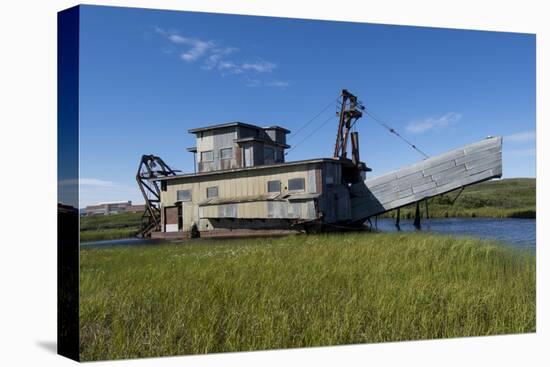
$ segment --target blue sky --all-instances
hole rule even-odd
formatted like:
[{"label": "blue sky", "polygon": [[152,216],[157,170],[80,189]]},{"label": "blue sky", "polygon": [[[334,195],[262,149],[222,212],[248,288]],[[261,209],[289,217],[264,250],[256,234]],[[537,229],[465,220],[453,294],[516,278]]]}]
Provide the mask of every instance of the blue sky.
[{"label": "blue sky", "polygon": [[[189,128],[230,121],[240,121],[261,125],[277,124],[296,131],[337,97],[342,88],[350,89],[372,111],[430,156],[494,135],[504,136],[504,177],[535,177],[535,35],[521,34],[243,16],[106,7],[84,6],[81,14],[80,146],[81,206],[101,201],[124,200],[142,201],[134,179],[140,155],[152,153],[160,156],[173,168],[188,172],[193,170],[192,154],[184,149],[194,145],[194,135],[186,133]],[[365,115],[357,124],[360,139],[361,157],[373,170],[373,176],[416,162],[423,157]],[[332,156],[337,125],[335,116],[334,104],[298,134],[289,136],[289,144],[293,145],[312,135],[287,154],[287,161]]]}]

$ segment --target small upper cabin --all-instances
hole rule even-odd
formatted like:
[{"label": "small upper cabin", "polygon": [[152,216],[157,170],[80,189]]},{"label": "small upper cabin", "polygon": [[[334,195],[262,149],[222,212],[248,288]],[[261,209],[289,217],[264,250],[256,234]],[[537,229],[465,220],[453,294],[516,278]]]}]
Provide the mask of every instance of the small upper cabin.
[{"label": "small upper cabin", "polygon": [[286,136],[290,131],[279,126],[261,127],[240,122],[227,123],[191,129],[187,131],[196,135],[196,147],[186,148],[195,155],[196,169],[198,173],[279,163],[284,163],[284,150],[290,147],[286,142]]}]

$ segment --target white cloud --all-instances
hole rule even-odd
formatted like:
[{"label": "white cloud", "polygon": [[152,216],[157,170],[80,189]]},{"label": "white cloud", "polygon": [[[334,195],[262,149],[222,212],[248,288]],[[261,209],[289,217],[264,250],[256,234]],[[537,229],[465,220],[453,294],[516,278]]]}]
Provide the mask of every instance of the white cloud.
[{"label": "white cloud", "polygon": [[536,133],[533,129],[532,131],[526,131],[520,132],[506,136],[504,137],[504,141],[507,142],[520,143],[534,141],[536,138]]},{"label": "white cloud", "polygon": [[450,126],[455,124],[462,119],[462,114],[454,112],[450,112],[438,117],[432,117],[421,120],[411,121],[406,127],[407,131],[414,133],[421,133],[425,132],[429,130],[442,128]]},{"label": "white cloud", "polygon": [[209,42],[199,41],[201,40],[196,40],[192,45],[192,46],[189,50],[185,52],[180,55],[182,59],[188,62],[193,62],[195,61],[204,55],[212,46]]},{"label": "white cloud", "polygon": [[272,72],[277,66],[277,65],[271,62],[263,61],[257,61],[259,62],[249,63],[243,63],[241,67],[244,70],[249,70],[254,71],[258,73],[263,73]]},{"label": "white cloud", "polygon": [[290,86],[291,85],[289,81],[274,80],[265,82],[259,79],[246,76],[245,81],[246,79],[246,86],[249,87],[259,87],[263,86],[268,87],[274,87],[284,89]]},{"label": "white cloud", "polygon": [[187,44],[191,41],[187,38],[176,34],[169,34],[168,37],[168,39],[174,43],[183,44]]},{"label": "white cloud", "polygon": [[98,179],[88,178],[82,178],[80,179],[70,179],[59,181],[58,184],[60,186],[68,186],[75,185],[97,187],[112,187],[117,186],[117,184],[111,181],[107,181]]},{"label": "white cloud", "polygon": [[[216,71],[223,76],[230,75],[245,75],[244,81],[247,86],[261,86],[285,88],[291,85],[289,82],[276,80],[267,82],[257,78],[259,74],[271,73],[279,66],[272,62],[258,58],[257,61],[235,61],[235,58],[230,58],[230,56],[238,52],[238,48],[231,46],[224,46],[212,40],[203,40],[182,35],[178,32],[173,30],[168,31],[155,26],[155,31],[169,41],[172,47],[186,48],[179,55],[181,59],[189,63],[200,62],[202,70]],[[169,54],[174,52],[171,47]]]},{"label": "white cloud", "polygon": [[276,80],[274,80],[267,83],[265,84],[270,87],[274,87],[285,88],[290,86],[291,85],[290,82],[286,81]]},{"label": "white cloud", "polygon": [[193,62],[199,59],[203,56],[210,50],[215,49],[215,43],[212,41],[207,41],[195,38],[183,36],[174,31],[167,31],[160,28],[156,26],[155,31],[168,39],[172,43],[178,45],[183,45],[188,46],[187,50],[186,50],[179,55],[184,60],[188,62]]}]

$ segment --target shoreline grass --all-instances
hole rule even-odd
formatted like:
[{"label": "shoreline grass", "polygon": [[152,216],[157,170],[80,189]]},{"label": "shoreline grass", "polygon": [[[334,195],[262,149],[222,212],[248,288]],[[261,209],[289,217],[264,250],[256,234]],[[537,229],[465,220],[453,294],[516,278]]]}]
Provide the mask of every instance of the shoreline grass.
[{"label": "shoreline grass", "polygon": [[104,216],[98,216],[80,217],[80,241],[85,242],[131,238],[136,236],[140,227],[143,213],[122,213]]},{"label": "shoreline grass", "polygon": [[412,233],[403,234],[347,233],[242,240],[203,240],[181,244],[100,249],[81,249],[80,300],[81,360],[111,359],[333,345],[531,332],[535,331],[535,254],[484,240]]},{"label": "shoreline grass", "polygon": [[136,237],[139,229],[131,227],[127,228],[103,229],[94,231],[80,231],[80,239],[81,243],[91,242],[96,241],[111,240],[132,238]]},{"label": "shoreline grass", "polygon": [[[474,217],[497,218],[525,218],[532,219],[536,218],[536,179],[524,178],[515,178],[489,181],[466,187],[454,202],[459,192],[456,191],[429,199],[429,214],[431,218]],[[401,209],[401,217],[409,219],[414,218],[416,205],[409,205]],[[395,218],[397,214],[395,210],[380,216]],[[422,202],[420,208],[423,216],[425,216],[425,206]]]}]

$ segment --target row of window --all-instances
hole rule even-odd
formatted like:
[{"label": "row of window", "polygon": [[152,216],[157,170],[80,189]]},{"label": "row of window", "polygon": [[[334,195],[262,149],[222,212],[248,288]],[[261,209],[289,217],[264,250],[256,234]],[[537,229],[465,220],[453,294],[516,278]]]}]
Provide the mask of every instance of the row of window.
[{"label": "row of window", "polygon": [[[231,159],[233,156],[233,149],[234,148],[230,147],[228,148],[224,148],[220,149],[220,159]],[[212,162],[214,159],[213,151],[211,150],[209,151],[205,151],[201,152],[201,161],[204,162]]]},{"label": "row of window", "polygon": [[[267,165],[267,163],[274,163],[277,161],[276,150],[272,147],[264,147],[264,161]],[[220,149],[220,153],[219,155],[220,159],[229,159],[233,158],[233,147],[225,148]],[[201,162],[212,162],[214,159],[214,155],[212,150],[208,151],[201,151]]]},{"label": "row of window", "polygon": [[[294,178],[288,180],[288,191],[305,191],[305,182],[304,178]],[[187,202],[192,200],[191,189],[186,189],[184,190],[177,190],[177,201],[183,202]],[[267,181],[267,189],[268,193],[272,193],[281,192],[281,181],[277,180]],[[206,194],[207,198],[218,197],[218,186],[212,186],[206,188]]]}]

